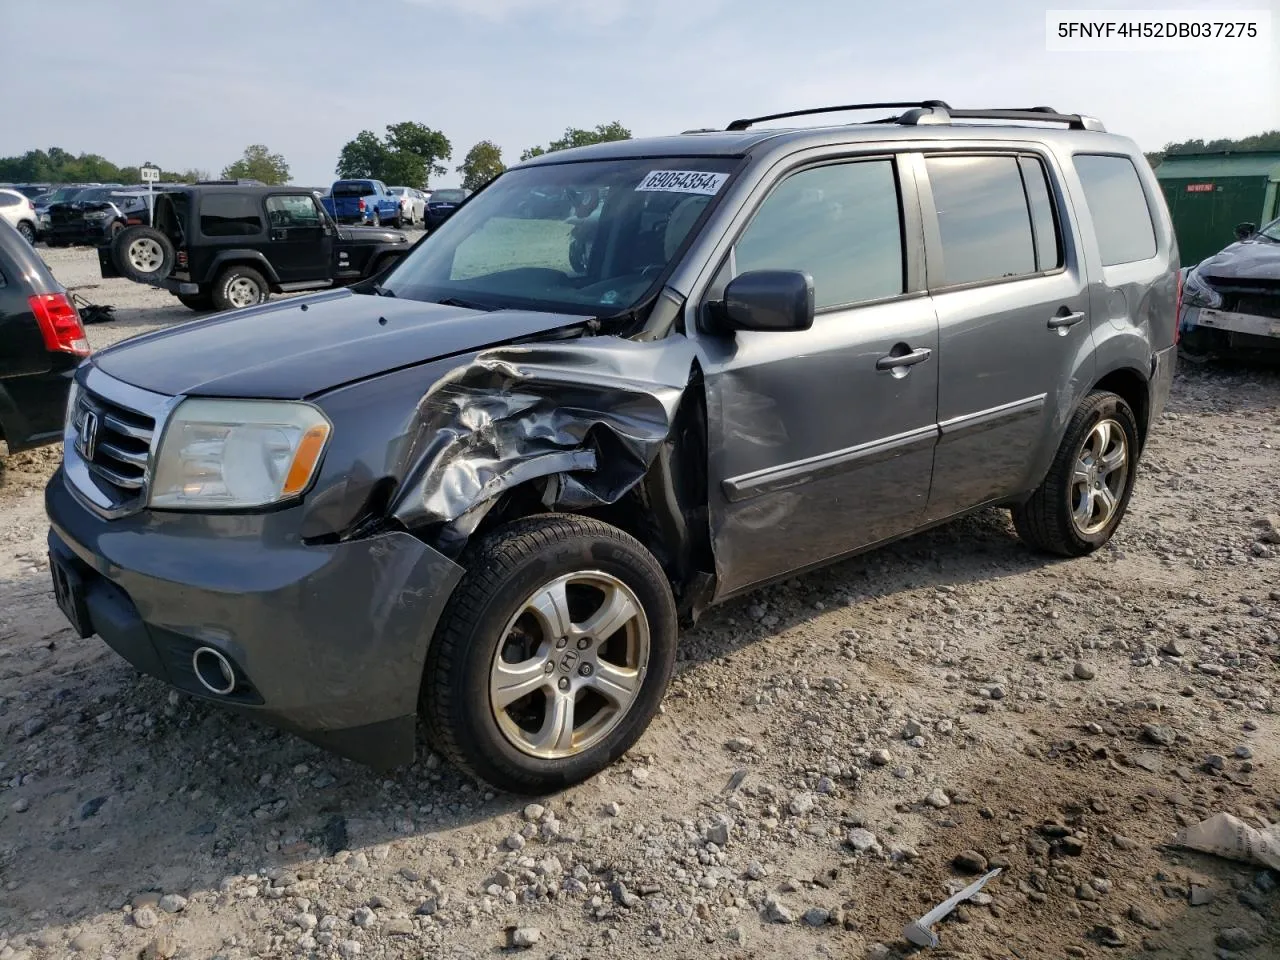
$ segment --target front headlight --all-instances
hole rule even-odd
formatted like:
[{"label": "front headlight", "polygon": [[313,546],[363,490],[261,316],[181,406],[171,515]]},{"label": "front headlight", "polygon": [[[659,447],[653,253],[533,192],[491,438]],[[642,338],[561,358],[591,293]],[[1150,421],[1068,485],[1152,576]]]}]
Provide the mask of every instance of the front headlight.
[{"label": "front headlight", "polygon": [[167,423],[156,457],[149,506],[173,509],[242,508],[260,507],[297,497],[310,486],[333,427],[321,411],[308,403],[194,398],[180,402]]},{"label": "front headlight", "polygon": [[72,442],[76,434],[76,412],[80,390],[77,382],[73,379],[69,387],[64,417],[64,441],[68,443]]},{"label": "front headlight", "polygon": [[108,215],[107,211],[91,211],[84,214],[84,218],[87,220],[104,220]]},{"label": "front headlight", "polygon": [[1223,304],[1223,298],[1218,292],[1199,277],[1197,270],[1193,267],[1186,275],[1183,292],[1183,299],[1184,305],[1200,307],[1217,308]]}]

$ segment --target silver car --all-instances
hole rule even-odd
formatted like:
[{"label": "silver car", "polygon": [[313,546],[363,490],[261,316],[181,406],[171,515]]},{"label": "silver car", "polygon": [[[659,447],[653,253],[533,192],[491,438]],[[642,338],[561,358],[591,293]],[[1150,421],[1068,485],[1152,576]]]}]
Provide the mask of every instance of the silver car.
[{"label": "silver car", "polygon": [[7,189],[0,189],[0,217],[14,227],[27,242],[34,245],[38,231],[39,220],[32,199],[17,190]]},{"label": "silver car", "polygon": [[416,226],[425,222],[427,198],[423,191],[411,187],[399,186],[388,186],[387,191],[399,199],[402,220],[411,227]]}]

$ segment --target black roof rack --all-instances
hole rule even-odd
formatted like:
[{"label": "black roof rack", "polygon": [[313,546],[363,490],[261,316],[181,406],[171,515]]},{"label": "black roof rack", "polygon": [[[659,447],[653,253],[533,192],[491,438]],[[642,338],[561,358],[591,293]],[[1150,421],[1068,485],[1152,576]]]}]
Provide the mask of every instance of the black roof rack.
[{"label": "black roof rack", "polygon": [[868,109],[890,109],[907,108],[905,113],[870,122],[877,123],[895,123],[903,125],[946,124],[954,120],[980,119],[1037,122],[1065,123],[1070,129],[1104,131],[1103,125],[1095,118],[1076,114],[1062,114],[1050,107],[957,109],[940,100],[856,104],[806,109],[750,118],[735,120],[726,129],[730,131],[742,131],[757,123],[800,116]]}]

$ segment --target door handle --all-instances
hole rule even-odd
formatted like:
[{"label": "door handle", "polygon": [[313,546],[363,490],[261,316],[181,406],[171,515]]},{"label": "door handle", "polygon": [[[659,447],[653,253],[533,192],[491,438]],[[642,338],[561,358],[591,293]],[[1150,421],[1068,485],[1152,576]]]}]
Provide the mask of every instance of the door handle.
[{"label": "door handle", "polygon": [[876,370],[884,372],[892,371],[901,367],[909,367],[926,361],[930,358],[932,351],[928,348],[919,348],[907,351],[905,343],[894,347],[895,351],[902,347],[903,353],[892,352],[876,361]]},{"label": "door handle", "polygon": [[271,230],[270,239],[276,241],[286,240],[288,235],[287,233],[287,229],[278,227]]},{"label": "door handle", "polygon": [[1049,329],[1063,330],[1083,321],[1087,317],[1084,312],[1077,311],[1062,315],[1056,315],[1050,318],[1047,325]]}]

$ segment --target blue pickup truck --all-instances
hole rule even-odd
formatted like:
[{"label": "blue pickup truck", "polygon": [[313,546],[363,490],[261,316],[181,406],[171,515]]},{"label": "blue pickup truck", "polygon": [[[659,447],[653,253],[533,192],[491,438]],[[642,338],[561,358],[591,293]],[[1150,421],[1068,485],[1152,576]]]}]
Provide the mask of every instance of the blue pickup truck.
[{"label": "blue pickup truck", "polygon": [[400,228],[402,221],[399,198],[389,192],[382,181],[370,179],[349,179],[333,182],[329,196],[322,198],[322,204],[338,223],[370,224],[376,226],[386,222]]}]

